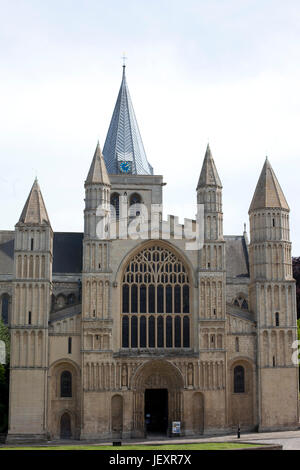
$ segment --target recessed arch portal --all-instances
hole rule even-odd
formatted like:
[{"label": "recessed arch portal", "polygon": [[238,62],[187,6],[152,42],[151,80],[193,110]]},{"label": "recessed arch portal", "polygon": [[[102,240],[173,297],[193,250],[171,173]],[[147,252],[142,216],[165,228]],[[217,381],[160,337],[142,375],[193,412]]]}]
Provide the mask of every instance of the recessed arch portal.
[{"label": "recessed arch portal", "polygon": [[182,421],[182,392],[184,388],[184,380],[181,371],[175,365],[170,362],[165,360],[158,359],[146,362],[137,369],[131,380],[131,387],[134,392],[134,408],[133,412],[134,422],[134,429],[135,435],[144,435],[145,423],[145,413],[149,403],[145,401],[155,397],[154,392],[149,394],[149,391],[164,391],[165,399],[168,408],[166,413],[161,417],[164,418],[167,416],[168,423],[166,423],[166,428],[170,428],[172,421]]}]

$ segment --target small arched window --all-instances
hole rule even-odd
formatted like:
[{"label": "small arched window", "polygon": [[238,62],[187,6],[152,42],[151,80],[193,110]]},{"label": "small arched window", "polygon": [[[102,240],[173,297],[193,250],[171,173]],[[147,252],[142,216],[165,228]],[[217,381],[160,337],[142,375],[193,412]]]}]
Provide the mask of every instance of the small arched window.
[{"label": "small arched window", "polygon": [[72,374],[68,371],[63,371],[61,375],[60,386],[60,392],[61,390],[60,396],[63,397],[72,397]]},{"label": "small arched window", "polygon": [[132,217],[139,216],[141,212],[141,197],[139,194],[135,193],[131,195],[129,200],[130,212],[130,216]]},{"label": "small arched window", "polygon": [[110,205],[111,203],[112,209],[111,214],[113,218],[119,219],[119,194],[117,193],[113,193],[111,196],[110,201]]},{"label": "small arched window", "polygon": [[279,318],[279,314],[277,311],[275,314],[275,326],[279,326],[280,324]]},{"label": "small arched window", "polygon": [[7,294],[3,294],[2,298],[1,313],[2,320],[4,324],[8,324],[9,305],[9,295]]},{"label": "small arched window", "polygon": [[240,366],[236,366],[234,369],[234,393],[244,393],[245,391],[245,376],[244,367]]}]

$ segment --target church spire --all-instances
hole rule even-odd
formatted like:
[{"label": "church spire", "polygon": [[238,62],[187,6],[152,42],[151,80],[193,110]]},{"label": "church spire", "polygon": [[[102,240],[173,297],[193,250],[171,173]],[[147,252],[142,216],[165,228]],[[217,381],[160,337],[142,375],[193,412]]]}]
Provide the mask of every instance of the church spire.
[{"label": "church spire", "polygon": [[199,187],[211,186],[216,186],[222,188],[222,185],[212,156],[209,144],[207,144],[207,147],[199,179],[197,187],[197,191]]},{"label": "church spire", "polygon": [[41,225],[43,224],[50,225],[50,222],[42,195],[38,182],[36,177],[32,187],[24,207],[20,217],[19,222],[20,223],[31,225],[37,224]]},{"label": "church spire", "polygon": [[120,162],[128,162],[126,169],[128,173],[134,174],[149,175],[153,174],[153,167],[148,163],[142,140],[130,96],[125,73],[126,66],[123,64],[122,80],[121,85],[114,110],[103,150],[104,158],[107,170],[109,174],[120,174]]},{"label": "church spire", "polygon": [[86,181],[86,183],[90,184],[97,183],[104,184],[109,186],[110,182],[103,156],[101,150],[100,146],[99,141],[98,141],[92,162]]},{"label": "church spire", "polygon": [[275,208],[289,210],[289,207],[279,183],[267,156],[264,165],[258,181],[252,201],[248,212],[258,209],[269,208]]}]

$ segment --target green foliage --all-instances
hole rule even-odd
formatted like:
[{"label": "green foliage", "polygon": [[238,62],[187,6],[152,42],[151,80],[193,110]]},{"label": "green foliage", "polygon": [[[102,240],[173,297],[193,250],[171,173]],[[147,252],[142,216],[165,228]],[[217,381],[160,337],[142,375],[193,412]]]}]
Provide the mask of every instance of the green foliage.
[{"label": "green foliage", "polygon": [[10,358],[10,335],[8,327],[3,323],[1,316],[0,317],[0,340],[4,341],[6,348],[6,362],[8,365]]},{"label": "green foliage", "polygon": [[0,340],[5,342],[6,350],[6,364],[4,365],[0,364],[0,432],[6,432],[8,425],[8,414],[9,392],[9,371],[10,349],[10,335],[8,327],[6,325],[5,326],[0,316]]}]

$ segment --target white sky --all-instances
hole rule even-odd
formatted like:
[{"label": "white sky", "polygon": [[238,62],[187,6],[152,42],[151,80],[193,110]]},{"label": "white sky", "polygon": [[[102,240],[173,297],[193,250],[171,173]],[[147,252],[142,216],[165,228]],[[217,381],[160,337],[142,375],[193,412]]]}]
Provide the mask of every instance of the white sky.
[{"label": "white sky", "polygon": [[300,168],[299,119],[300,115],[300,4],[298,0],[147,0],[0,0],[0,154],[1,162],[0,185],[0,229],[12,230],[18,219],[35,176],[38,177],[54,231],[83,231],[84,183],[98,138],[103,146],[121,81],[122,53],[126,50],[128,84],[148,159],[157,174],[163,174],[167,185],[164,189],[164,215],[170,213],[184,217],[194,217],[196,206],[196,187],[206,147],[209,142],[223,186],[224,234],[242,234],[244,221],[248,223],[248,210],[257,181],[267,154],[291,208],[291,234],[294,256],[300,256],[299,174]]}]

